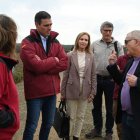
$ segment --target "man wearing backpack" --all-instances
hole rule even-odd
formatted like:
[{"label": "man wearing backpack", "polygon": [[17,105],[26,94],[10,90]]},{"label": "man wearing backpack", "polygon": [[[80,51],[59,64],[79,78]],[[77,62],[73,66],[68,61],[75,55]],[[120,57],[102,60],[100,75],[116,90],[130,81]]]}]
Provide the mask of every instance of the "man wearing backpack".
[{"label": "man wearing backpack", "polygon": [[101,24],[100,30],[102,35],[102,38],[94,42],[93,42],[92,46],[95,59],[96,70],[97,78],[97,92],[95,97],[93,101],[93,105],[94,107],[92,111],[94,127],[90,132],[85,135],[87,139],[94,139],[92,138],[101,136],[102,129],[103,125],[102,110],[102,98],[103,92],[105,97],[106,117],[106,121],[105,125],[106,129],[106,133],[105,140],[112,140],[112,135],[113,131],[112,130],[114,123],[113,115],[112,115],[113,95],[114,87],[114,83],[106,68],[108,64],[108,58],[111,53],[115,51],[117,54],[119,56],[124,54],[123,50],[123,46],[117,41],[112,37],[113,28],[113,24],[107,21]]}]

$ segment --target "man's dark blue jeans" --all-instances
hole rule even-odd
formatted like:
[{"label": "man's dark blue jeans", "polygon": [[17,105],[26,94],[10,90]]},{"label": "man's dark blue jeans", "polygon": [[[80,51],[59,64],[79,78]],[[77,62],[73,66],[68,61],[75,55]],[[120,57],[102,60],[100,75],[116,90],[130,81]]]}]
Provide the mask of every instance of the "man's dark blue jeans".
[{"label": "man's dark blue jeans", "polygon": [[40,116],[40,112],[42,112],[42,122],[39,135],[39,140],[48,140],[49,133],[54,120],[55,111],[56,107],[56,95],[52,95],[54,96],[51,96],[40,98],[35,99],[27,100],[26,105],[27,103],[27,117],[26,124],[23,136],[23,140],[33,140],[34,134],[36,130],[38,123],[39,118]]},{"label": "man's dark blue jeans", "polygon": [[99,76],[97,74],[97,92],[95,97],[93,101],[93,108],[92,112],[94,125],[97,132],[97,133],[101,133],[103,125],[102,110],[102,98],[103,92],[105,96],[105,100],[106,116],[106,124],[105,122],[106,128],[106,134],[111,133],[111,134],[113,133],[112,129],[114,124],[114,121],[112,113],[113,99],[114,83],[112,79],[108,76],[109,77],[105,77]]},{"label": "man's dark blue jeans", "polygon": [[123,131],[122,129],[123,140],[140,140],[140,129],[137,129],[135,125],[134,116],[132,115],[127,114],[129,113],[123,112],[122,115],[122,121]]}]

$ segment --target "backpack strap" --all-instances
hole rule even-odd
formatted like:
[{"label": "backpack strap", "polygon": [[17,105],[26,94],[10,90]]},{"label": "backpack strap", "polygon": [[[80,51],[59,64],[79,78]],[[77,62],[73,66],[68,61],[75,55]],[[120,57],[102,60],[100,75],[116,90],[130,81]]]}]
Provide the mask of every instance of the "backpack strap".
[{"label": "backpack strap", "polygon": [[114,47],[118,57],[119,54],[117,44],[118,41],[115,41],[114,43]]}]

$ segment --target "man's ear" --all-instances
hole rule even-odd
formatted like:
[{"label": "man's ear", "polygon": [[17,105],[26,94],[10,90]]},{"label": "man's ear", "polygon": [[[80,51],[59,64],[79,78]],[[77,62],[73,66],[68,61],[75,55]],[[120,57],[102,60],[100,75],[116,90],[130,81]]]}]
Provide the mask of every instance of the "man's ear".
[{"label": "man's ear", "polygon": [[136,45],[139,46],[140,46],[140,40],[136,40]]},{"label": "man's ear", "polygon": [[140,40],[137,41],[139,46],[140,46]]}]

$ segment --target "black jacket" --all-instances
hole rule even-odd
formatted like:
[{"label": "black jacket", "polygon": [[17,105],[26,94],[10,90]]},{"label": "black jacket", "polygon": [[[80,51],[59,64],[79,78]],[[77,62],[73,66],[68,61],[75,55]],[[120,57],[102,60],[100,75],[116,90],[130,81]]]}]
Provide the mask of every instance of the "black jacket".
[{"label": "black jacket", "polygon": [[[132,107],[132,111],[134,116],[135,127],[140,130],[140,61],[134,73],[134,75],[138,78],[137,83],[135,87],[130,87],[130,98]],[[119,95],[118,106],[117,116],[120,112],[121,115],[121,103],[120,99],[121,95],[121,90],[126,77],[126,75],[128,71],[133,63],[134,59],[133,58],[129,60],[123,72],[124,73],[120,73],[118,69],[116,64],[112,65],[109,65],[107,68],[107,69],[112,76],[116,83],[120,84],[121,88],[120,89]]]}]

